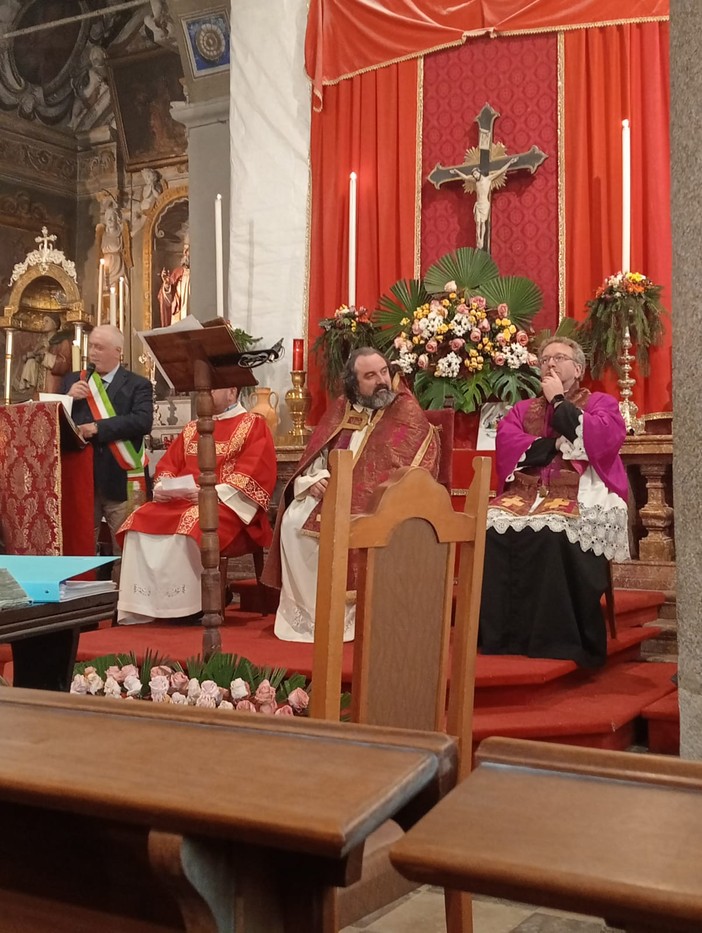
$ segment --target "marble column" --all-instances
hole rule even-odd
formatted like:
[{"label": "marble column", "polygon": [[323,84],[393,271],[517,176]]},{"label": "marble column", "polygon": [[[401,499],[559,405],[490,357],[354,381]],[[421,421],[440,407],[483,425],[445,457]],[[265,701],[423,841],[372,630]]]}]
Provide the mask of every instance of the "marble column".
[{"label": "marble column", "polygon": [[699,36],[702,29],[702,6],[698,0],[671,0],[671,138],[673,261],[673,317],[674,497],[676,504],[677,604],[681,722],[681,756],[702,760],[702,518],[702,473],[701,468],[702,436],[702,405],[700,401],[700,386],[702,382],[702,262],[702,212],[699,201],[702,188],[702,124],[698,118],[702,89],[702,58],[699,53]]}]

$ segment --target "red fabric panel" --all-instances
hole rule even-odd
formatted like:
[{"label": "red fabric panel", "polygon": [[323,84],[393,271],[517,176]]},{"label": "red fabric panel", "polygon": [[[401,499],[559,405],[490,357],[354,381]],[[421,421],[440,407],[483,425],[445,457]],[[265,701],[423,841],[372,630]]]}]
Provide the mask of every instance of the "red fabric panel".
[{"label": "red fabric panel", "polygon": [[526,171],[510,174],[506,187],[493,192],[491,253],[502,275],[524,275],[534,280],[544,292],[543,310],[535,318],[535,328],[555,327],[558,320],[558,140],[557,35],[547,35],[473,39],[462,47],[426,56],[424,72],[424,115],[423,120],[421,258],[422,272],[442,255],[461,246],[475,246],[474,195],[464,194],[462,182],[448,184],[437,190],[426,178],[439,161],[443,166],[461,164],[468,148],[478,145],[478,129],[474,120],[486,101],[500,113],[493,126],[493,141],[504,143],[510,155],[527,151],[535,144],[549,156],[533,175]]},{"label": "red fabric panel", "polygon": [[417,57],[429,51],[462,42],[466,34],[493,31],[551,30],[560,27],[582,26],[611,21],[632,21],[644,18],[669,16],[669,0],[631,0],[625,5],[618,0],[549,0],[466,0],[460,3],[447,4],[442,0],[312,0],[309,11],[305,53],[307,74],[312,78],[317,101],[321,103],[322,85],[408,57]]},{"label": "red fabric panel", "polygon": [[[416,185],[417,65],[414,60],[373,72],[329,89],[323,113],[313,113],[311,135],[312,191],[308,338],[310,347],[319,335],[319,319],[331,316],[336,308],[348,301],[348,238],[349,174],[357,172],[357,305],[374,308],[378,299],[398,278],[413,276]],[[314,399],[309,422],[315,425],[326,406],[326,397],[312,356],[308,383]]]},{"label": "red fabric panel", "polygon": [[[605,278],[621,269],[622,193],[621,120],[628,117],[631,124],[632,180],[631,271],[641,271],[663,287],[662,302],[671,311],[672,255],[670,205],[669,85],[668,23],[647,23],[566,33],[565,134],[567,244],[567,314],[581,320],[586,314],[585,304]],[[638,375],[633,397],[641,413],[672,409],[671,321],[665,321],[666,333],[662,345],[652,351],[651,375],[646,381]],[[618,395],[615,378],[608,376],[603,380],[605,390]],[[620,62],[620,68],[612,68],[611,62]]]},{"label": "red fabric panel", "polygon": [[61,517],[63,529],[63,556],[89,556],[95,554],[94,516],[93,449],[89,444],[85,449],[78,451],[67,451],[61,454]]}]

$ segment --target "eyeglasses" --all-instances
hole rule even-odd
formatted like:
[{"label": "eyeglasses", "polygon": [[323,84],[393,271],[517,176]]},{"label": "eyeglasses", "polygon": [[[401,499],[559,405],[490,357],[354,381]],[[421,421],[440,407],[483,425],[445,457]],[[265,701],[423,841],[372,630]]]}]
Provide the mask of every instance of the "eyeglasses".
[{"label": "eyeglasses", "polygon": [[557,354],[553,355],[542,356],[538,361],[540,366],[547,366],[552,361],[557,364],[567,361],[575,362],[574,358],[563,354]]}]

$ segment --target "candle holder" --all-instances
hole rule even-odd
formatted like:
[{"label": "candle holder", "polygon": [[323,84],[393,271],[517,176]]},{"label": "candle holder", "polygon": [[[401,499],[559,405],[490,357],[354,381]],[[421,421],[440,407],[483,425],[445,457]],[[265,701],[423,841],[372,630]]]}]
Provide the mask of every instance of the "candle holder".
[{"label": "candle holder", "polygon": [[645,430],[645,423],[643,418],[638,417],[638,406],[631,400],[632,390],[636,380],[630,376],[632,362],[635,358],[629,352],[632,345],[629,328],[625,327],[622,345],[623,349],[620,359],[622,371],[622,376],[618,381],[621,399],[619,406],[626,427],[627,433],[636,435],[643,434]]},{"label": "candle holder", "polygon": [[285,400],[293,425],[291,431],[284,435],[284,442],[292,446],[304,446],[312,431],[304,425],[311,405],[311,394],[305,385],[306,377],[306,370],[294,370],[290,372],[293,386],[285,395]]}]

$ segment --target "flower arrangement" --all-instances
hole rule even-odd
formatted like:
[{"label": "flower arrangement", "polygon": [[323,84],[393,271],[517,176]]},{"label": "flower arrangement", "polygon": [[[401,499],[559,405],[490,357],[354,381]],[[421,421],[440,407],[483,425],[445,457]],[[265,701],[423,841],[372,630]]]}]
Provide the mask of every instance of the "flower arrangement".
[{"label": "flower arrangement", "polygon": [[137,699],[177,705],[226,710],[241,710],[271,715],[305,715],[310,700],[304,676],[297,673],[286,679],[284,670],[257,667],[247,660],[230,654],[216,653],[206,663],[199,658],[188,659],[185,671],[178,662],[159,657],[147,651],[140,669],[134,655],[106,655],[89,662],[76,664],[69,692],[129,700]]},{"label": "flower arrangement", "polygon": [[457,411],[472,412],[489,398],[513,404],[521,398],[536,396],[540,390],[540,376],[534,368],[537,361],[530,349],[531,335],[530,321],[541,303],[541,293],[528,279],[499,277],[494,263],[484,251],[463,249],[442,259],[428,271],[423,284],[417,281],[396,283],[381,303],[378,321],[385,326],[390,348],[401,370],[412,381],[414,393],[425,408],[442,408],[450,396]]},{"label": "flower arrangement", "polygon": [[377,343],[378,328],[364,306],[358,308],[341,305],[330,318],[324,318],[319,323],[322,331],[313,345],[312,349],[321,367],[324,382],[329,393],[333,395],[339,393],[342,370],[349,355],[356,348],[367,346],[376,347]]},{"label": "flower arrangement", "polygon": [[663,331],[661,316],[666,313],[660,302],[661,288],[640,272],[619,272],[603,280],[603,284],[598,288],[594,298],[587,302],[588,314],[585,320],[578,328],[590,346],[592,376],[599,377],[607,367],[611,367],[620,376],[623,372],[620,358],[623,352],[625,336],[628,332],[641,372],[647,375],[650,347],[660,341]]}]

